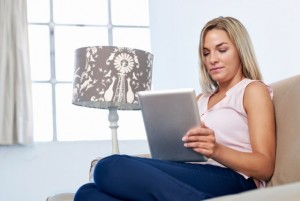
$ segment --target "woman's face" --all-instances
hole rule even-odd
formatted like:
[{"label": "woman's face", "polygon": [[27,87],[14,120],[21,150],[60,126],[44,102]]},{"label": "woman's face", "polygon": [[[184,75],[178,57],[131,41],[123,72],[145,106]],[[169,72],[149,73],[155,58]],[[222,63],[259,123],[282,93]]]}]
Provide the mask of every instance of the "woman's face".
[{"label": "woman's face", "polygon": [[227,32],[223,30],[216,29],[212,29],[206,33],[204,40],[203,52],[204,56],[204,63],[207,71],[213,80],[219,83],[225,82],[229,82],[234,79],[242,80],[242,70],[238,52],[236,48],[228,36]]}]

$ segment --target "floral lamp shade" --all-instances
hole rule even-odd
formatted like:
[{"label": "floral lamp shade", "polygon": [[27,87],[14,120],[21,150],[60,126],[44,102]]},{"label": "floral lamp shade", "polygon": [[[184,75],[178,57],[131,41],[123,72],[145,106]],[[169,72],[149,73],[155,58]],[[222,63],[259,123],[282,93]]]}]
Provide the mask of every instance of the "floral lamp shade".
[{"label": "floral lamp shade", "polygon": [[121,110],[134,110],[139,109],[139,105],[138,101],[137,92],[151,89],[152,68],[153,60],[153,56],[151,53],[141,50],[124,47],[108,46],[95,46],[93,47],[86,47],[80,48],[75,51],[75,67],[73,85],[73,98],[72,103],[81,106],[106,109],[112,107]]}]

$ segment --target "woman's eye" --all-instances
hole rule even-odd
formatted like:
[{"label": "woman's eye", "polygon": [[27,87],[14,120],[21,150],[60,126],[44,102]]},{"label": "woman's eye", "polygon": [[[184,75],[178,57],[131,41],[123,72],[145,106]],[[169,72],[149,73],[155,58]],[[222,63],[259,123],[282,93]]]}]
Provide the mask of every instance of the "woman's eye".
[{"label": "woman's eye", "polygon": [[228,50],[226,49],[220,49],[219,52],[224,53]]},{"label": "woman's eye", "polygon": [[210,53],[208,52],[203,52],[203,55],[206,56]]}]

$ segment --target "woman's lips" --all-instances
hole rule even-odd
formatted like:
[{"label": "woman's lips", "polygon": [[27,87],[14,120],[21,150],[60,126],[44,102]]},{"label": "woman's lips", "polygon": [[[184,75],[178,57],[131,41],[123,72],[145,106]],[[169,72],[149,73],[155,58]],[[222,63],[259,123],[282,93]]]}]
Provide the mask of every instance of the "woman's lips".
[{"label": "woman's lips", "polygon": [[210,71],[210,72],[214,73],[218,73],[223,67],[213,67],[215,68],[211,68]]}]

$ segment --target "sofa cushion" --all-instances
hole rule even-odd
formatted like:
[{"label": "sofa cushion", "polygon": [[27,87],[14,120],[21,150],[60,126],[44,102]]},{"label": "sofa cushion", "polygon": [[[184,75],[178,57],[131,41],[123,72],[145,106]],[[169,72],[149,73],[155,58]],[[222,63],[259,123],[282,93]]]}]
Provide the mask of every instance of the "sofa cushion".
[{"label": "sofa cushion", "polygon": [[232,195],[223,196],[211,199],[206,200],[209,201],[299,201],[300,195],[300,182],[296,182],[298,183],[293,183],[274,187],[256,190],[252,190]]},{"label": "sofa cushion", "polygon": [[272,186],[284,184],[293,182],[300,181],[300,161],[299,157],[300,151],[300,75],[282,80],[272,84],[271,85],[274,91],[274,101],[276,121],[276,136],[277,140],[276,153],[276,159],[275,170],[272,178],[267,184],[268,186]]}]

